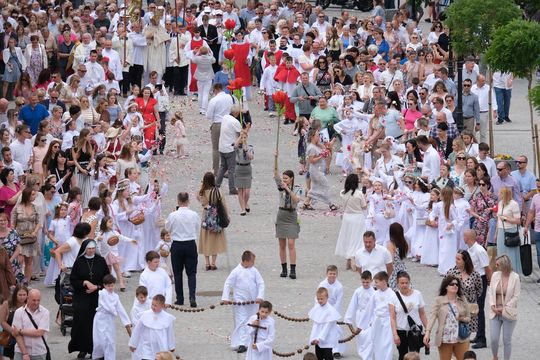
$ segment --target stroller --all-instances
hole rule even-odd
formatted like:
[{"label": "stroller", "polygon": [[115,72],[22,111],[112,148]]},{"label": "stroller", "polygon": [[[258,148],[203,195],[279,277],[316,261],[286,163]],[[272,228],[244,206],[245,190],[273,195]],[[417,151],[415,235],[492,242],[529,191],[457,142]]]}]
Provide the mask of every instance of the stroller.
[{"label": "stroller", "polygon": [[60,324],[60,329],[63,336],[67,335],[66,334],[67,327],[72,327],[73,317],[73,308],[72,304],[73,296],[73,288],[70,282],[70,276],[71,270],[69,267],[65,272],[61,272],[59,276],[56,281],[55,288],[55,299],[59,306],[59,311],[61,323]]}]

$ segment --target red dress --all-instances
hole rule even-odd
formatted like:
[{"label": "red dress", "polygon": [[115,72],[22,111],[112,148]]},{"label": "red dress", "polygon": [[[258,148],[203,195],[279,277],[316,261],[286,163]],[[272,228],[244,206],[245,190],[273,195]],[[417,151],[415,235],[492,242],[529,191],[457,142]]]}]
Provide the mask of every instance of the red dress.
[{"label": "red dress", "polygon": [[146,126],[150,124],[154,124],[144,129],[144,140],[147,148],[150,148],[152,146],[152,142],[155,141],[156,135],[156,126],[157,120],[154,112],[154,108],[157,104],[157,101],[153,98],[149,98],[147,103],[145,104],[142,97],[137,97],[135,101],[138,105],[144,120],[144,125]]},{"label": "red dress", "polygon": [[249,54],[250,48],[250,42],[245,42],[241,44],[235,43],[231,44],[231,47],[234,51],[236,61],[234,67],[235,78],[242,78],[242,86],[251,86],[251,73],[249,65],[247,63],[247,59]]},{"label": "red dress", "polygon": [[[190,78],[189,91],[193,93],[198,91],[197,85],[197,81],[194,77],[194,74],[197,68],[197,65],[193,62],[191,60],[190,65]],[[191,51],[195,52],[198,49],[203,45],[204,41],[201,37],[199,40],[191,40],[190,45]]]}]

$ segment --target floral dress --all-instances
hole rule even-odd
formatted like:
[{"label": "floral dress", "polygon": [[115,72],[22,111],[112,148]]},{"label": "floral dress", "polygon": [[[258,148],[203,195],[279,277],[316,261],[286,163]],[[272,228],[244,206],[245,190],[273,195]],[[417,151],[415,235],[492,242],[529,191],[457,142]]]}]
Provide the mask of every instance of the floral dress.
[{"label": "floral dress", "polygon": [[[15,252],[20,242],[20,238],[15,230],[11,229],[6,237],[0,238],[2,246],[6,249],[9,257],[11,258]],[[19,261],[18,257],[12,261],[12,267],[13,271],[18,283],[20,283],[24,280],[24,276],[22,270],[22,266]]]},{"label": "floral dress", "polygon": [[[477,304],[477,298],[481,295],[483,287],[481,277],[479,273],[475,271],[472,272],[466,280],[463,280],[460,271],[456,266],[448,271],[447,276],[450,275],[454,276],[459,279],[462,283],[462,290],[465,297],[470,304]],[[478,316],[471,314],[470,331],[473,332],[477,332],[478,328]]]},{"label": "floral dress", "polygon": [[399,251],[397,248],[393,256],[393,264],[394,270],[393,270],[389,280],[389,284],[391,289],[395,291],[399,291],[397,284],[397,274],[402,271],[406,272],[407,270],[406,266],[403,260],[400,258],[398,253]]},{"label": "floral dress", "polygon": [[475,219],[474,224],[475,226],[473,227],[476,231],[477,236],[476,241],[481,245],[485,247],[488,233],[489,229],[489,221],[493,215],[491,209],[498,203],[494,194],[490,192],[486,195],[482,194],[481,192],[477,192],[470,201],[471,206],[476,214],[477,213],[480,217]]},{"label": "floral dress", "polygon": [[44,68],[41,44],[38,44],[38,49],[32,49],[32,54],[30,58],[30,62],[28,68],[27,66],[27,71],[29,75],[31,80],[31,84],[36,84],[40,73]]}]

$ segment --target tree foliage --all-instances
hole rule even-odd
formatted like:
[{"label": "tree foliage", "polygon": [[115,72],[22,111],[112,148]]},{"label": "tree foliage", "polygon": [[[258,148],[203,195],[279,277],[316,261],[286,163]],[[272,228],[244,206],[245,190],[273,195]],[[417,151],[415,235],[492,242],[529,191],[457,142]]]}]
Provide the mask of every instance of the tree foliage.
[{"label": "tree foliage", "polygon": [[533,106],[540,115],[540,83],[530,90],[528,97]]},{"label": "tree foliage", "polygon": [[533,72],[540,67],[540,25],[539,23],[518,19],[511,22],[495,31],[490,45],[486,53],[486,58],[489,65],[495,70],[499,70],[503,72],[512,72],[517,77],[531,79]]},{"label": "tree foliage", "polygon": [[445,12],[447,17],[445,23],[451,29],[452,49],[459,55],[465,56],[472,54],[479,55],[485,52],[488,47],[491,40],[493,31],[499,28],[513,20],[520,18],[521,12],[513,0],[455,0]]}]

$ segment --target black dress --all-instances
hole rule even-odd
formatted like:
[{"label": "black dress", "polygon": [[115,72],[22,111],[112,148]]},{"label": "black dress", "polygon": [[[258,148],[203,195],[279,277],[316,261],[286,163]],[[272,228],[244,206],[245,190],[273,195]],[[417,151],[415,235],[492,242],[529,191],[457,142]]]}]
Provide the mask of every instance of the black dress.
[{"label": "black dress", "polygon": [[86,287],[82,285],[84,281],[88,281],[102,288],[103,284],[103,277],[111,272],[109,270],[104,258],[96,254],[93,258],[89,259],[83,256],[86,247],[90,241],[86,239],[82,244],[78,257],[73,266],[70,278],[71,283],[74,289],[73,300],[73,307],[74,313],[73,324],[71,332],[71,339],[68,346],[69,353],[77,351],[91,354],[93,349],[93,321],[98,303],[98,290],[88,294],[86,292]]}]

